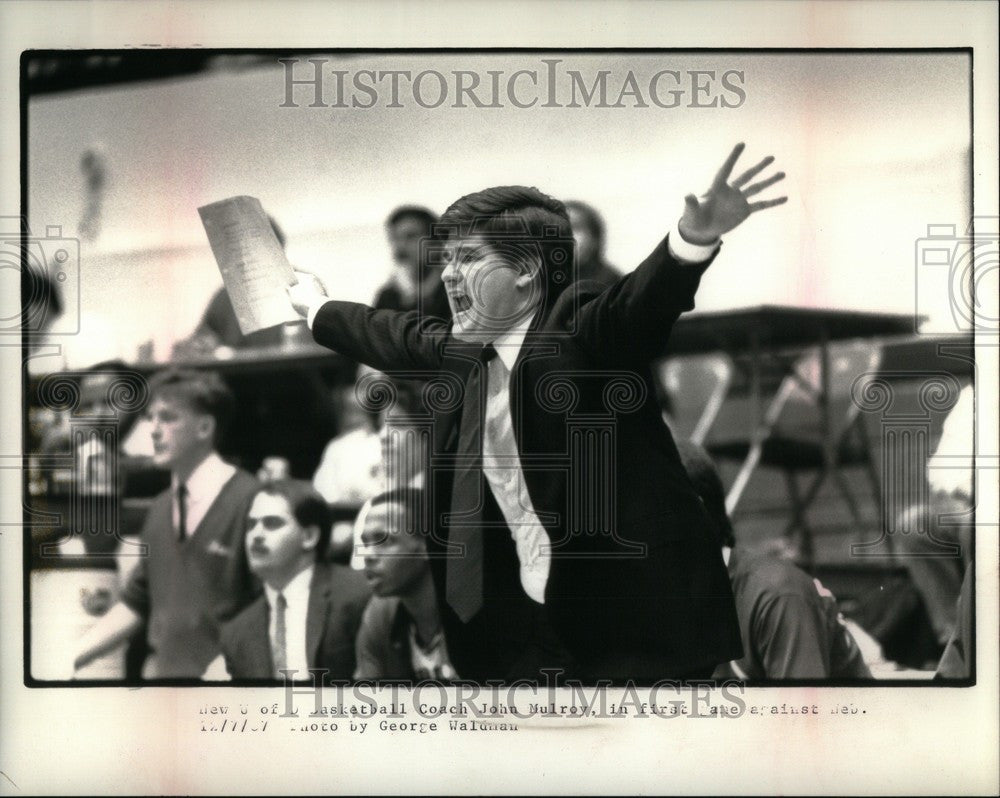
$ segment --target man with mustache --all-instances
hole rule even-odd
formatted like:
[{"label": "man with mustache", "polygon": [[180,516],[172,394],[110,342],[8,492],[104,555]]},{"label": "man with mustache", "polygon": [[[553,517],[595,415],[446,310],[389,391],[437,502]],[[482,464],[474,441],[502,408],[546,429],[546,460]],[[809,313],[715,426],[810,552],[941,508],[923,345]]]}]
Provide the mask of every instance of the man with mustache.
[{"label": "man with mustache", "polygon": [[[220,638],[226,670],[233,680],[283,680],[285,675],[294,680],[311,680],[310,669],[321,669],[323,681],[351,679],[355,666],[354,642],[369,592],[362,577],[347,567],[321,561],[331,534],[332,517],[327,503],[306,480],[283,480],[264,485],[256,494],[246,516],[245,548],[250,568],[264,585],[264,594],[224,626]],[[205,676],[210,680],[215,674],[215,666]]]},{"label": "man with mustache", "polygon": [[740,656],[741,644],[731,589],[720,552],[707,532],[709,522],[659,414],[650,364],[663,351],[675,319],[691,307],[702,275],[716,255],[722,237],[756,212],[786,200],[750,200],[784,175],[754,180],[773,160],[769,156],[734,179],[730,177],[744,145],[735,147],[702,197],[688,194],[678,226],[636,270],[605,290],[575,282],[570,221],[563,203],[531,187],[494,187],[458,199],[442,217],[439,231],[446,240],[433,242],[453,313],[451,324],[329,299],[313,277],[288,288],[293,305],[306,317],[316,342],[386,372],[424,373],[443,388],[435,400],[430,474],[430,534],[427,544],[451,662],[465,679],[539,680],[544,669],[589,681],[708,678],[717,664]]}]

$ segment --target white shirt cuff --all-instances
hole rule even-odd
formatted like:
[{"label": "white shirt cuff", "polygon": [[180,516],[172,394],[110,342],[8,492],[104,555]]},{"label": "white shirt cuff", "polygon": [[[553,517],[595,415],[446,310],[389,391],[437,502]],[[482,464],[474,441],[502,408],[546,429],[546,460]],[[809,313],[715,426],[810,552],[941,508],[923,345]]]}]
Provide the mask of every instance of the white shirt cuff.
[{"label": "white shirt cuff", "polygon": [[704,245],[693,244],[685,240],[679,231],[679,224],[675,224],[668,237],[668,247],[672,255],[678,260],[691,263],[700,263],[709,259],[721,244],[721,240],[712,244]]},{"label": "white shirt cuff", "polygon": [[321,307],[330,300],[327,298],[323,298],[315,301],[308,309],[306,319],[307,325],[311,331],[315,318]]}]

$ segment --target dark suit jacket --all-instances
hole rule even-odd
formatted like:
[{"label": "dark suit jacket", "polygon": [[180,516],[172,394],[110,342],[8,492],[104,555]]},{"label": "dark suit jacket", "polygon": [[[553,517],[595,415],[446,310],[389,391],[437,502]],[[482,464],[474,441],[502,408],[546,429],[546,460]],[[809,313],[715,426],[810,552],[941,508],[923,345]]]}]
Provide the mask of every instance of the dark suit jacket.
[{"label": "dark suit jacket", "polygon": [[411,619],[398,597],[384,597],[375,595],[371,598],[365,610],[356,642],[357,665],[354,679],[363,681],[386,680],[413,680],[415,675],[412,663],[409,635]]},{"label": "dark suit jacket", "polygon": [[[672,258],[665,239],[637,269],[603,292],[579,282],[538,314],[511,373],[510,408],[525,480],[535,509],[555,547],[544,600],[548,619],[586,677],[653,679],[686,676],[740,656],[740,636],[729,579],[703,507],[686,474],[656,402],[650,363],[661,354],[677,316],[694,307],[694,294],[707,264],[683,264]],[[312,325],[315,341],[385,372],[433,378],[428,394],[434,425],[430,469],[432,536],[428,546],[450,649],[460,678],[479,678],[484,675],[466,654],[505,635],[504,612],[467,626],[460,623],[444,599],[447,528],[442,516],[450,510],[452,479],[462,405],[461,390],[476,362],[471,348],[452,339],[448,323],[420,320],[416,314],[374,310],[360,304],[332,301],[322,306]],[[494,564],[487,543],[485,583]],[[481,615],[490,616],[489,587]]]},{"label": "dark suit jacket", "polygon": [[[352,679],[355,667],[355,639],[369,594],[367,583],[361,574],[344,566],[317,563],[311,584],[306,623],[306,637],[309,667],[329,669],[324,681]],[[234,680],[274,680],[274,668],[269,639],[269,620],[270,610],[266,595],[262,595],[221,629],[221,645],[228,671]],[[296,674],[296,680],[310,680],[311,674]]]}]

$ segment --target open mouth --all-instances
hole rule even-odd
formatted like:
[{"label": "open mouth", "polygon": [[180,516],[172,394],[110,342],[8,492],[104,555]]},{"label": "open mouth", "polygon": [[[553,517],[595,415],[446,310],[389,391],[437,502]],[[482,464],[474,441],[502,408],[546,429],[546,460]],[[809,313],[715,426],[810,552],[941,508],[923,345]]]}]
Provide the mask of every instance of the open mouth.
[{"label": "open mouth", "polygon": [[449,295],[455,313],[466,312],[472,308],[472,303],[470,298],[465,293],[453,293]]}]

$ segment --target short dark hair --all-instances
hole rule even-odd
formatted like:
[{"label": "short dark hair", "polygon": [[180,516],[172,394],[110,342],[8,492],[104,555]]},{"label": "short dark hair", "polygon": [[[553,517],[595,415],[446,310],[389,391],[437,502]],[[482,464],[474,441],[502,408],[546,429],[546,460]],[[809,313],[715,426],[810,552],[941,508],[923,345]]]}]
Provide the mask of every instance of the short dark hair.
[{"label": "short dark hair", "polygon": [[402,508],[403,531],[425,540],[429,533],[429,508],[426,490],[419,488],[404,486],[394,488],[376,495],[371,502],[371,510],[383,504],[391,504]]},{"label": "short dark hair", "polygon": [[576,200],[572,200],[565,203],[567,211],[576,211],[580,216],[584,225],[588,228],[596,243],[598,254],[603,254],[606,231],[605,223],[600,213],[592,206],[584,202]]},{"label": "short dark hair", "polygon": [[191,407],[197,412],[209,415],[215,419],[215,442],[217,443],[226,430],[234,412],[235,404],[234,395],[222,378],[215,372],[190,369],[170,368],[154,375],[149,382],[149,397],[151,402],[155,397],[173,398],[178,399]]},{"label": "short dark hair", "polygon": [[301,527],[317,526],[319,530],[319,538],[314,552],[318,562],[326,556],[332,534],[333,514],[327,502],[309,481],[295,479],[283,479],[264,483],[253,496],[262,494],[284,497],[293,516]]},{"label": "short dark hair", "polygon": [[386,228],[392,228],[406,218],[411,218],[415,219],[423,225],[427,233],[430,234],[432,226],[438,222],[438,216],[428,208],[417,205],[403,205],[394,209],[387,218],[386,223]]},{"label": "short dark hair", "polygon": [[725,506],[725,491],[717,469],[708,452],[700,446],[688,440],[677,440],[677,447],[684,467],[697,493],[701,499],[708,513],[719,546],[732,547],[735,543],[734,531]]},{"label": "short dark hair", "polygon": [[60,291],[52,277],[44,270],[29,266],[22,272],[20,287],[22,328],[30,332],[38,330],[46,317],[50,315],[53,320],[63,313],[64,307]]},{"label": "short dark hair", "polygon": [[[535,187],[515,186],[497,186],[463,196],[452,204],[442,216],[438,227],[447,238],[481,235],[488,241],[495,235],[499,240],[518,236],[535,241],[543,248],[541,263],[544,290],[543,305],[550,305],[567,285],[574,281],[572,277],[549,267],[556,247],[563,248],[572,243],[572,231],[566,207],[561,201],[542,192]],[[563,254],[573,257],[572,250]]]}]

